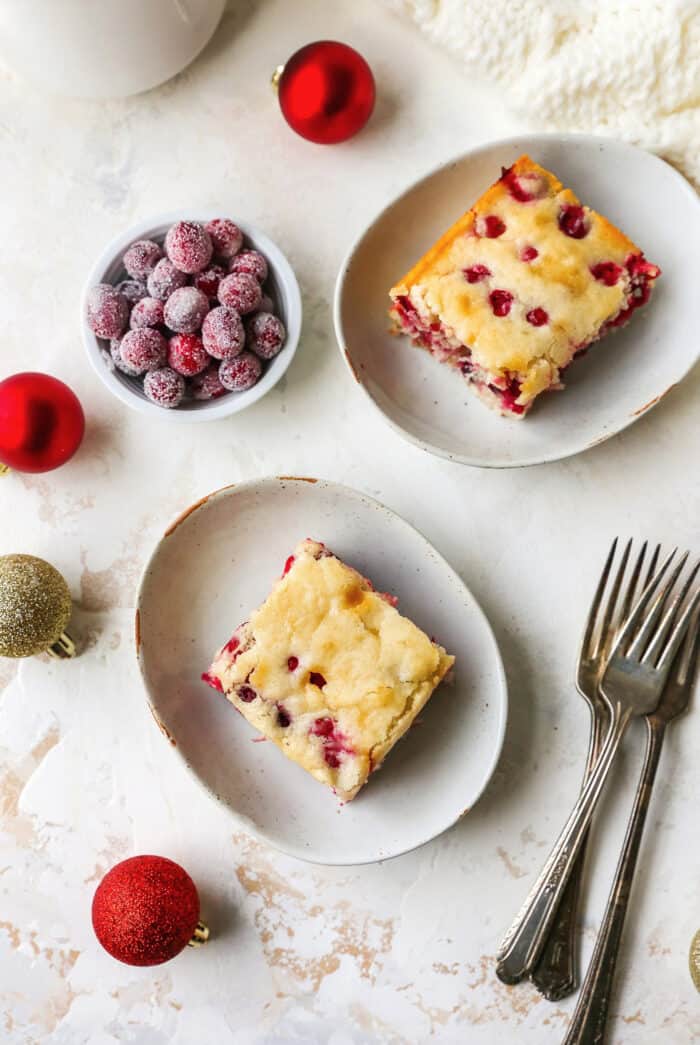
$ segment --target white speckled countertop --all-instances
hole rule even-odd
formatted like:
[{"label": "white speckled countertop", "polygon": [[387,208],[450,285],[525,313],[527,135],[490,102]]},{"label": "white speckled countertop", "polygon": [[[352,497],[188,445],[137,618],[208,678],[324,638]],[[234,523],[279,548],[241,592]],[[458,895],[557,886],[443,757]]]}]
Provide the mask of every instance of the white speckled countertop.
[{"label": "white speckled countertop", "polygon": [[[0,552],[33,552],[54,561],[69,581],[76,603],[75,627],[89,648],[72,663],[0,661],[0,1035],[5,1043],[177,1045],[444,1043],[547,1045],[560,1043],[572,1001],[550,1006],[527,986],[508,990],[493,975],[493,953],[575,798],[584,759],[588,711],[572,689],[572,662],[593,580],[610,537],[619,532],[699,546],[700,488],[696,462],[698,371],[625,434],[570,461],[521,471],[485,472],[434,459],[400,440],[367,405],[339,360],[329,308],[337,267],[356,231],[397,191],[444,158],[477,142],[526,129],[507,115],[499,99],[372,0],[329,5],[320,0],[237,2],[206,52],[186,73],[157,91],[119,103],[58,101],[0,74],[2,374],[40,368],[64,378],[81,396],[89,420],[84,446],[72,463],[52,474],[3,478]],[[464,578],[486,610],[500,642],[510,683],[511,713],[502,762],[483,800],[455,829],[423,849],[386,864],[354,869],[316,869],[252,842],[190,779],[148,714],[134,658],[132,628],[135,585],[145,558],[167,521],[190,502],[224,483],[274,473],[318,474],[366,490],[419,526]],[[207,426],[168,426],[124,410],[91,373],[82,348],[77,317],[81,286],[92,259],[110,236],[149,212],[202,206],[248,217],[278,241],[295,265],[305,296],[305,328],[299,353],[281,386],[245,414]],[[700,1005],[686,968],[689,943],[700,922],[700,844],[697,833],[700,719],[695,713],[671,729],[662,764],[624,945],[610,1041],[617,1045],[680,1045],[700,1038]],[[160,852],[183,862],[198,883],[213,940],[152,971],[120,966],[99,949],[88,918],[93,888],[111,863],[138,852]],[[354,142],[327,149],[311,146],[286,130],[269,89],[269,72],[298,46],[322,35],[344,39],[364,52],[377,75],[380,101],[371,125]],[[583,931],[584,954],[591,950],[631,797],[643,733],[633,730],[617,782],[600,820]]]}]

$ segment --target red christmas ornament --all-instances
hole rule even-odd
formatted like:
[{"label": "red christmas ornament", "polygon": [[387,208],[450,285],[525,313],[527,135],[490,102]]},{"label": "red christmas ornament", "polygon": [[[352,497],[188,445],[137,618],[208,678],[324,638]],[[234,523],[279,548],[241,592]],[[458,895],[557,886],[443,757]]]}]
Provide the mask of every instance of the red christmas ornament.
[{"label": "red christmas ornament", "polygon": [[210,931],[199,920],[200,907],[198,893],[193,881],[181,866],[167,858],[151,855],[143,855],[127,859],[116,865],[103,878],[95,893],[92,906],[93,928],[99,941],[109,954],[120,961],[133,966],[148,966],[162,963],[176,956],[188,944],[195,946],[206,942]]},{"label": "red christmas ornament", "polygon": [[275,75],[274,81],[278,89],[280,107],[285,119],[291,128],[307,140],[322,144],[334,144],[350,138],[364,126],[372,113],[375,101],[375,83],[371,69],[365,60],[357,51],[345,44],[334,41],[316,41],[298,50]]},{"label": "red christmas ornament", "polygon": [[3,464],[21,472],[45,472],[63,465],[75,452],[82,441],[85,425],[84,414],[79,400],[68,386],[56,378],[38,372],[25,372],[16,374],[0,382],[0,472]]}]

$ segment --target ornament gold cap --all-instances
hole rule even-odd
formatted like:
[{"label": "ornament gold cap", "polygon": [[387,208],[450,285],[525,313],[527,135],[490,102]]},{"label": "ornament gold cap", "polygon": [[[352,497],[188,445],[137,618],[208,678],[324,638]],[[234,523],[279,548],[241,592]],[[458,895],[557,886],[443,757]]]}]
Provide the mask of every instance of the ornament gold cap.
[{"label": "ornament gold cap", "polygon": [[192,936],[188,943],[188,946],[193,947],[200,947],[207,943],[210,936],[210,930],[204,922],[199,921],[196,926]]},{"label": "ornament gold cap", "polygon": [[700,993],[700,930],[698,930],[691,943],[689,958],[690,975],[696,988]]},{"label": "ornament gold cap", "polygon": [[54,659],[68,659],[76,656],[76,646],[74,640],[65,630],[46,652]]},{"label": "ornament gold cap", "polygon": [[274,90],[277,91],[279,90],[279,84],[285,68],[284,63],[276,67],[271,77],[271,84]]},{"label": "ornament gold cap", "polygon": [[10,471],[9,466],[1,462],[0,463],[0,477],[6,474]]}]

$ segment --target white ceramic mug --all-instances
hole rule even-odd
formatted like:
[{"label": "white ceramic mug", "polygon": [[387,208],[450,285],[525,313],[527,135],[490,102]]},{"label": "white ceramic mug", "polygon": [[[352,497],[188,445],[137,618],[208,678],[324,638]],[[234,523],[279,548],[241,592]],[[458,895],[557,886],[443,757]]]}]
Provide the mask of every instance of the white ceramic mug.
[{"label": "white ceramic mug", "polygon": [[87,98],[120,97],[144,91],[172,77],[190,63],[210,39],[220,20],[226,0],[55,0],[4,0],[0,5],[0,58],[19,74],[56,93]]}]

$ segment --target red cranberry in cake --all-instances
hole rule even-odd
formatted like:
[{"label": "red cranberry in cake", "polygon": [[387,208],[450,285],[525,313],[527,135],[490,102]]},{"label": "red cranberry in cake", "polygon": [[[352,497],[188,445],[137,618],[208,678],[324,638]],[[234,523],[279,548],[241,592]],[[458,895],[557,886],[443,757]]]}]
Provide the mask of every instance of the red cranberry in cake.
[{"label": "red cranberry in cake", "polygon": [[165,367],[155,370],[149,371],[144,378],[144,392],[148,399],[161,407],[169,409],[179,406],[185,394],[185,383],[184,378],[169,367]]},{"label": "red cranberry in cake", "polygon": [[158,327],[164,324],[164,311],[163,302],[155,298],[149,297],[145,297],[136,303],[132,309],[130,317],[130,325],[132,329],[138,329],[144,327]]},{"label": "red cranberry in cake", "polygon": [[88,325],[94,334],[102,338],[108,339],[119,337],[126,328],[129,315],[129,305],[127,299],[112,286],[108,284],[98,284],[88,292],[86,303],[86,317]]},{"label": "red cranberry in cake", "polygon": [[166,300],[164,308],[164,316],[166,325],[173,331],[177,333],[190,334],[200,329],[205,317],[209,310],[209,301],[206,295],[192,286],[187,286],[175,290]]},{"label": "red cranberry in cake", "polygon": [[167,361],[167,342],[160,332],[151,328],[142,328],[127,332],[122,339],[120,349],[123,360],[139,374],[159,368]]},{"label": "red cranberry in cake", "polygon": [[151,240],[140,240],[132,244],[126,251],[123,257],[124,267],[129,276],[137,280],[146,280],[158,262],[164,255],[163,250],[159,244]]},{"label": "red cranberry in cake", "polygon": [[204,320],[202,328],[202,340],[209,355],[219,360],[232,359],[241,354],[245,341],[245,332],[239,313],[234,309],[223,306],[217,306],[208,313]]},{"label": "red cranberry in cake", "polygon": [[147,288],[144,281],[133,279],[121,280],[115,287],[116,291],[125,297],[130,307],[132,307],[138,302],[147,296]]},{"label": "red cranberry in cake", "polygon": [[627,323],[632,314],[647,302],[661,270],[644,258],[641,250],[609,221],[586,206],[550,172],[522,155],[437,242],[390,291],[392,303],[390,314],[396,327],[469,384],[476,394],[505,417],[524,417],[541,392],[563,388],[562,375],[574,358],[608,332]]},{"label": "red cranberry in cake", "polygon": [[201,339],[195,334],[178,334],[170,338],[168,344],[168,363],[171,368],[185,377],[192,377],[205,371],[210,363],[210,358],[205,349]]},{"label": "red cranberry in cake", "polygon": [[262,359],[267,360],[274,358],[282,348],[286,335],[284,326],[279,318],[267,312],[257,312],[249,321],[246,328],[246,343],[251,350]]},{"label": "red cranberry in cake", "polygon": [[[241,641],[232,654],[225,643],[202,678],[210,684],[215,680],[234,707],[289,758],[331,789],[344,801],[352,799],[414,721],[455,660],[377,592],[363,575],[337,558],[320,543],[307,538],[289,556],[284,575],[275,582],[269,597],[234,634]],[[314,670],[303,669],[301,664],[314,664]]]},{"label": "red cranberry in cake", "polygon": [[219,284],[226,274],[226,271],[222,265],[216,264],[196,275],[193,280],[193,286],[206,295],[210,300],[217,298]]},{"label": "red cranberry in cake", "polygon": [[231,220],[222,218],[217,218],[206,223],[205,228],[211,239],[215,255],[225,259],[230,259],[238,253],[243,243],[243,234],[239,227]]},{"label": "red cranberry in cake", "polygon": [[165,302],[175,290],[186,285],[187,281],[186,274],[177,269],[168,258],[162,258],[148,276],[147,287],[150,296],[159,300]]},{"label": "red cranberry in cake", "polygon": [[229,273],[234,274],[243,274],[252,275],[259,283],[263,283],[267,279],[268,273],[268,265],[264,256],[259,252],[255,250],[241,250],[229,263]]},{"label": "red cranberry in cake", "polygon": [[200,223],[192,221],[179,221],[168,230],[165,239],[165,251],[168,257],[175,267],[183,273],[194,274],[202,271],[208,266],[213,254],[213,245],[209,234]]},{"label": "red cranberry in cake", "polygon": [[218,371],[218,364],[210,364],[204,372],[193,377],[191,381],[191,392],[194,399],[200,401],[205,401],[217,398],[226,394],[226,390],[220,381]]},{"label": "red cranberry in cake", "polygon": [[245,391],[254,386],[261,376],[262,367],[258,358],[251,353],[246,351],[233,359],[222,361],[219,367],[219,378],[224,388],[230,391]]},{"label": "red cranberry in cake", "polygon": [[260,285],[253,275],[243,273],[234,273],[221,281],[218,292],[219,301],[225,306],[234,309],[241,315],[254,311],[259,307],[262,296]]}]

